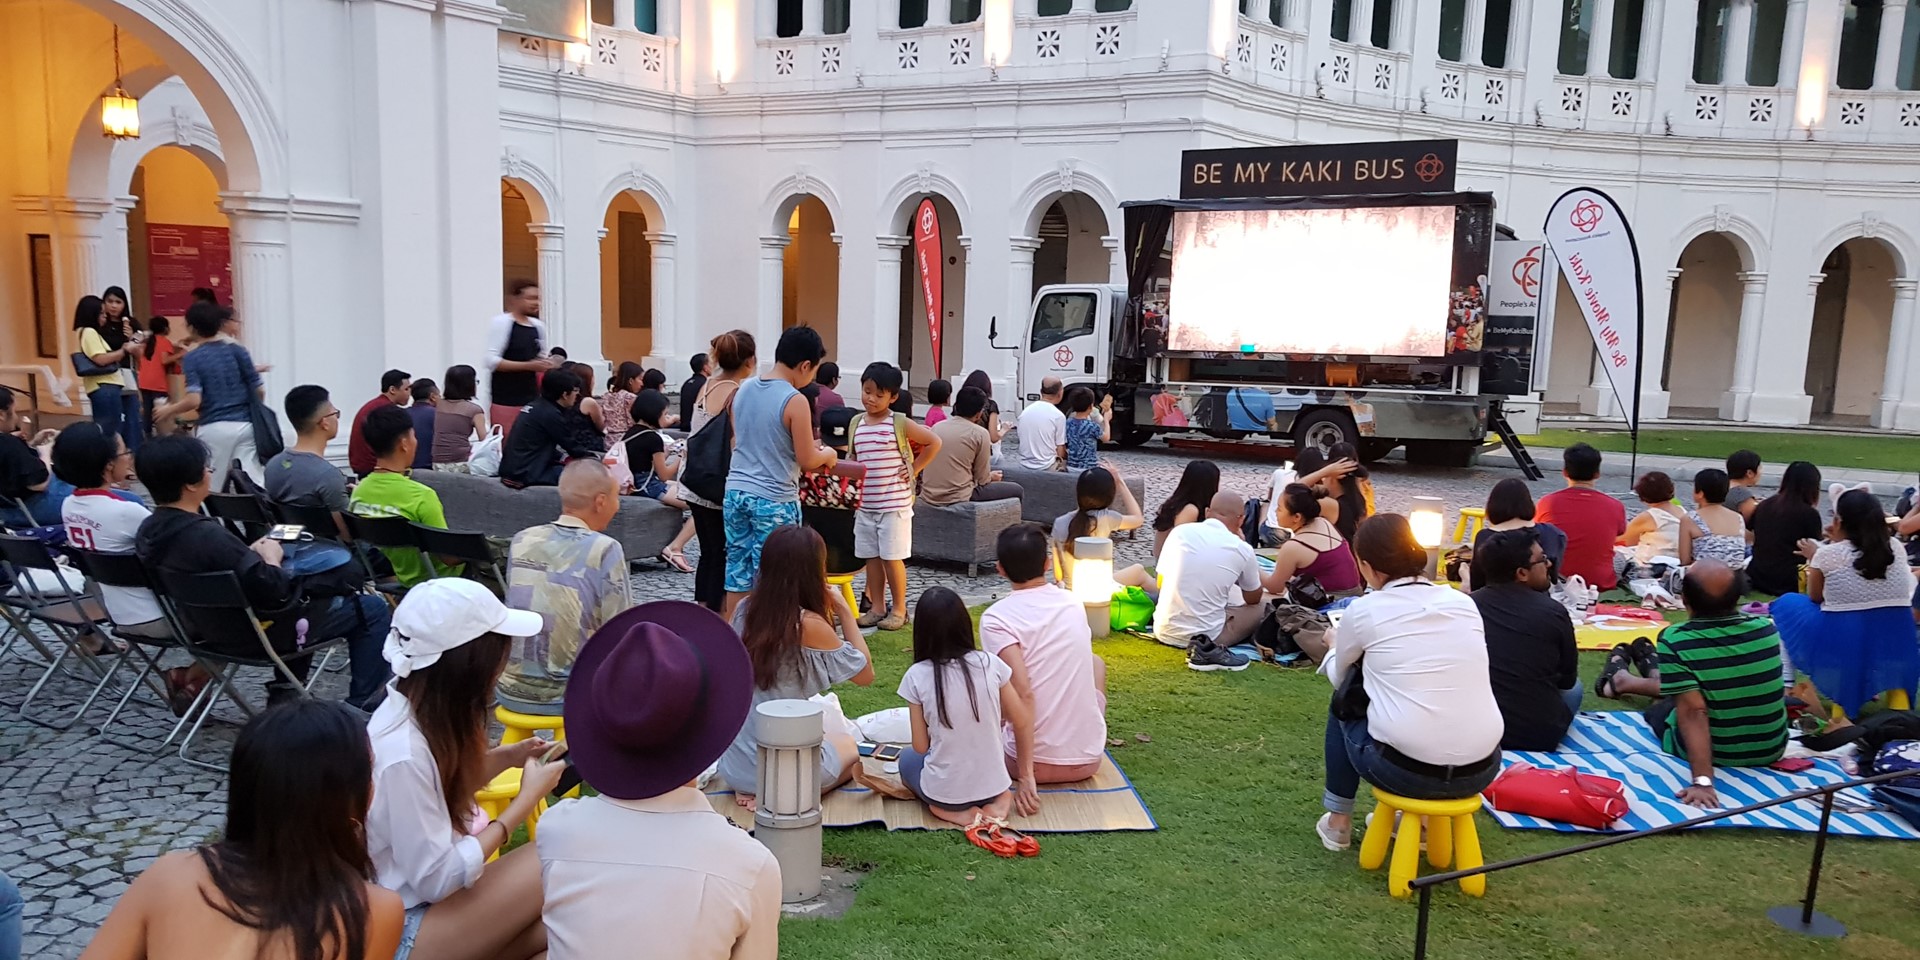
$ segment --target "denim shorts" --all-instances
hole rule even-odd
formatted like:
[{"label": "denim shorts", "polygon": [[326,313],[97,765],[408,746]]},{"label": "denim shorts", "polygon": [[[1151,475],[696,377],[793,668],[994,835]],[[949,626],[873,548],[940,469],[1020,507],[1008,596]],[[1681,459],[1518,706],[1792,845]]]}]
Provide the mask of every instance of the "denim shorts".
[{"label": "denim shorts", "polygon": [[723,508],[723,519],[727,545],[727,555],[724,588],[729,593],[745,593],[751,590],[759,567],[762,548],[771,532],[782,525],[801,525],[802,513],[798,501],[779,503],[742,491],[726,491]]},{"label": "denim shorts", "polygon": [[416,940],[425,914],[432,904],[421,904],[405,910],[401,934],[397,948],[393,956],[393,960],[408,960]]}]

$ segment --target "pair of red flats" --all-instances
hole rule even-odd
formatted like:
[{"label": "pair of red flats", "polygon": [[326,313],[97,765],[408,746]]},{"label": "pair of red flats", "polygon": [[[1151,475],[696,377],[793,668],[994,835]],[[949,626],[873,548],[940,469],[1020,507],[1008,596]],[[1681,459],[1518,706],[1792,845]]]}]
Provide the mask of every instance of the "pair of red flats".
[{"label": "pair of red flats", "polygon": [[978,814],[972,824],[965,828],[965,835],[971,843],[999,857],[1006,858],[1039,856],[1040,848],[1037,840],[1010,827],[1004,818],[992,818]]}]

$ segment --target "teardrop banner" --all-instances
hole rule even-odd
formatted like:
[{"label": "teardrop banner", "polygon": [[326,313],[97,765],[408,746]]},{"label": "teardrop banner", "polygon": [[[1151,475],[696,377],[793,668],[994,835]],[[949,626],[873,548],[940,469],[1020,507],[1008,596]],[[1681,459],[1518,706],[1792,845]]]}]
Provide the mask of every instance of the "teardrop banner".
[{"label": "teardrop banner", "polygon": [[916,212],[914,222],[914,248],[919,270],[933,363],[933,380],[942,377],[943,258],[941,229],[938,214],[932,199],[928,197],[921,202]]},{"label": "teardrop banner", "polygon": [[1637,433],[1640,416],[1641,356],[1644,334],[1643,284],[1636,241],[1623,211],[1610,196],[1593,188],[1577,188],[1562,195],[1550,208],[1542,232],[1579,305],[1620,408],[1625,411],[1637,454]]}]

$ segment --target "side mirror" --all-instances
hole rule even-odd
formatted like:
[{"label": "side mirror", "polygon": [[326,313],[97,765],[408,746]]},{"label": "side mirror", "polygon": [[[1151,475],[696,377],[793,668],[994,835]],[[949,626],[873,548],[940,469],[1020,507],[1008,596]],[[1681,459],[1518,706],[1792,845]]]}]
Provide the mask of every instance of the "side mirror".
[{"label": "side mirror", "polygon": [[990,317],[989,326],[989,342],[992,343],[997,340],[997,315]]}]

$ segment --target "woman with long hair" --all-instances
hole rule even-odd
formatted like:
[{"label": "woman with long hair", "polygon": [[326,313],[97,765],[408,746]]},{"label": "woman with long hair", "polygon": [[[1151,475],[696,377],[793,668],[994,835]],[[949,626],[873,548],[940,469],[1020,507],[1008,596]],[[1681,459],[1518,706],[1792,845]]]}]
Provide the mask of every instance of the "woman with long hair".
[{"label": "woman with long hair", "polygon": [[[712,418],[726,413],[741,383],[753,375],[756,367],[756,346],[753,335],[743,330],[733,330],[713,337],[708,352],[714,371],[698,391],[686,429],[690,436],[698,433]],[[683,501],[687,503],[695,526],[699,555],[695,573],[694,601],[717,612],[721,609],[725,596],[724,580],[727,556],[726,538],[722,505],[702,499],[682,484],[677,487]]]},{"label": "woman with long hair", "polygon": [[1001,455],[999,443],[1009,430],[1002,426],[999,404],[993,399],[992,382],[991,377],[983,370],[975,370],[966,377],[962,387],[972,387],[980,390],[987,396],[987,407],[982,424],[987,428],[992,451],[991,459],[997,467]]},{"label": "woman with long hair", "polygon": [[[685,510],[688,505],[676,492],[685,489],[670,482],[677,476],[681,462],[668,454],[666,440],[661,431],[671,401],[660,390],[641,390],[629,407],[630,427],[622,439],[628,466],[634,478],[633,494],[656,500],[675,510]],[[682,572],[691,573],[696,569],[685,558],[684,547],[697,533],[690,517],[676,536],[659,554],[659,559]]]},{"label": "woman with long hair", "polygon": [[1208,508],[1220,485],[1220,472],[1217,464],[1207,460],[1194,460],[1187,464],[1173,492],[1162,504],[1152,521],[1154,533],[1154,556],[1159,556],[1168,535],[1175,527],[1204,520]]},{"label": "woman with long hair", "polygon": [[[126,293],[118,287],[109,287],[104,298],[89,295],[81,298],[75,309],[73,329],[78,331],[77,350],[103,372],[80,376],[90,402],[92,418],[105,429],[119,434],[125,439],[130,450],[137,451],[143,434],[141,427],[141,399],[133,368],[136,355],[145,335],[135,330],[126,312]],[[108,308],[109,301],[117,305],[117,312]]]},{"label": "woman with long hair", "polygon": [[1360,483],[1365,482],[1364,470],[1356,459],[1331,457],[1314,447],[1300,451],[1295,465],[1301,483],[1312,489],[1322,502],[1321,516],[1331,522],[1344,538],[1351,540],[1359,522],[1367,516],[1367,496]]},{"label": "woman with long hair", "polygon": [[1015,801],[1003,737],[1003,722],[1012,729],[1022,759],[1020,778],[1025,792],[1037,793],[1031,753],[1033,714],[1013,683],[1012,667],[977,646],[972,619],[964,602],[952,589],[937,586],[924,592],[914,610],[912,660],[897,689],[908,705],[913,748],[900,757],[900,779],[937,818],[964,826],[970,843],[1004,856],[1024,839],[1005,826]]},{"label": "woman with long hair", "polygon": [[[1521,529],[1532,529],[1549,562],[1549,574],[1552,579],[1559,579],[1559,567],[1565,552],[1567,540],[1564,531],[1550,523],[1536,521],[1536,506],[1529,487],[1523,479],[1509,477],[1498,481],[1490,491],[1484,505],[1485,523],[1473,538],[1476,550],[1482,540],[1493,533]],[[1470,581],[1476,588],[1489,582],[1477,562],[1470,567]]]},{"label": "woman with long hair", "polygon": [[632,361],[624,361],[616,368],[608,390],[602,399],[602,419],[607,448],[611,449],[625,438],[633,424],[631,411],[637,394],[642,390],[641,384],[645,371],[640,364]]},{"label": "woman with long hair", "polygon": [[[875,676],[869,648],[842,593],[826,588],[826,545],[818,533],[805,526],[787,525],[776,528],[765,541],[758,576],[751,592],[734,611],[734,623],[747,650],[754,673],[753,709],[770,700],[805,699],[828,692],[834,685],[849,681],[859,686],[871,686]],[[718,764],[719,772],[732,787],[739,805],[754,808],[758,781],[758,747],[752,722],[746,723]],[[823,794],[846,782],[858,757],[857,744],[842,717],[828,716],[821,751],[819,782]]]},{"label": "woman with long hair", "polygon": [[186,350],[176,346],[170,337],[170,323],[166,317],[156,315],[148,322],[145,343],[137,353],[138,363],[136,379],[142,403],[143,420],[149,430],[158,431],[158,425],[153,421],[152,412],[155,406],[170,401],[173,391],[172,378],[180,373],[178,363]]},{"label": "woman with long hair", "polygon": [[1840,494],[1824,545],[1808,538],[1798,545],[1799,555],[1807,560],[1805,593],[1788,593],[1774,602],[1770,611],[1793,669],[1809,676],[1817,690],[1851,716],[1857,716],[1861,707],[1887,690],[1913,691],[1920,680],[1920,645],[1915,644],[1912,604],[1916,583],[1903,551],[1896,549],[1879,500],[1868,490],[1854,489]]},{"label": "woman with long hair", "polygon": [[[1136,529],[1145,524],[1142,511],[1115,464],[1108,462],[1101,466],[1083,470],[1076,482],[1076,511],[1058,517],[1052,527],[1056,579],[1065,586],[1071,583],[1075,541],[1082,537],[1110,537],[1117,532]],[[1113,572],[1116,585],[1138,587],[1156,598],[1159,592],[1158,580],[1139,563]]]},{"label": "woman with long hair", "polygon": [[1821,476],[1818,467],[1806,461],[1794,461],[1783,471],[1778,490],[1756,507],[1747,524],[1753,533],[1753,549],[1746,571],[1752,590],[1778,596],[1799,590],[1798,570],[1803,559],[1799,547],[1802,540],[1821,538],[1823,525],[1818,505],[1821,494]]},{"label": "woman with long hair", "polygon": [[[372,738],[374,798],[366,820],[366,841],[379,884],[398,893],[407,911],[396,960],[522,960],[545,955],[541,867],[535,848],[529,843],[489,862],[558,783],[565,766],[544,756],[551,746],[539,737],[489,749],[486,728],[497,682],[506,665],[514,638],[535,636],[542,628],[541,614],[507,609],[488,589],[472,579],[442,578],[415,586],[397,607],[384,652],[396,678],[367,725]],[[520,792],[498,819],[488,820],[475,806],[474,794],[506,770],[521,766]]]},{"label": "woman with long hair", "polygon": [[460,364],[448,368],[445,373],[440,400],[435,404],[434,425],[431,441],[431,457],[432,469],[444,472],[467,473],[474,440],[488,435],[486,412],[477,402],[477,371],[470,365]]},{"label": "woman with long hair", "polygon": [[376,885],[362,825],[372,800],[372,767],[367,732],[355,713],[337,702],[302,698],[257,714],[240,732],[230,758],[226,824],[220,840],[192,850],[171,852],[153,863],[122,896],[81,957],[85,960],[197,960],[208,957],[253,957],[257,960],[380,960],[394,956],[402,935],[403,909],[400,896]]},{"label": "woman with long hair", "polygon": [[[1363,584],[1348,542],[1320,513],[1321,503],[1310,488],[1298,483],[1285,487],[1276,505],[1276,513],[1282,527],[1292,532],[1276,551],[1273,570],[1263,578],[1263,587],[1268,593],[1280,594],[1302,578],[1309,578],[1330,596],[1358,594]],[[1306,599],[1296,594],[1293,602],[1300,603]]]}]

